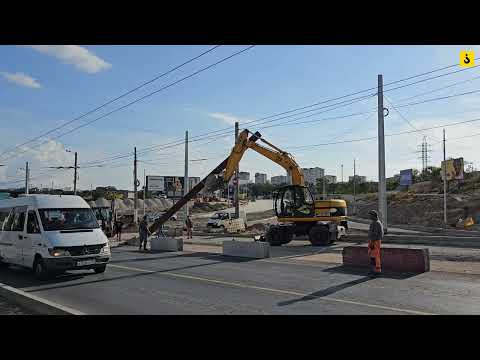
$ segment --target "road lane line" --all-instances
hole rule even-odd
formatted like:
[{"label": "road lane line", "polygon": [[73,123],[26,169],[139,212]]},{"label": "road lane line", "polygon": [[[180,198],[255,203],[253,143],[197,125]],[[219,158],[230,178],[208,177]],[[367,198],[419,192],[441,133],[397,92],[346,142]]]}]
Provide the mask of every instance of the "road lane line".
[{"label": "road lane line", "polygon": [[413,310],[391,307],[386,306],[355,301],[329,297],[321,297],[304,293],[288,290],[263,287],[241,283],[225,281],[221,280],[202,277],[169,272],[161,272],[125,266],[111,264],[108,266],[122,269],[140,272],[161,275],[165,275],[174,277],[213,283],[235,287],[271,292],[304,297],[309,297],[321,300],[362,306],[405,313],[417,315],[436,315],[431,313]]}]

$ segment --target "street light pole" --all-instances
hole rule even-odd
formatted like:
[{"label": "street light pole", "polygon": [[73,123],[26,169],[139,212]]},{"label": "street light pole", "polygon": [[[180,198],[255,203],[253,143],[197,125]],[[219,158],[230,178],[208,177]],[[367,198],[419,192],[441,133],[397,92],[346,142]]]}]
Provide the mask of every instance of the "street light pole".
[{"label": "street light pole", "polygon": [[25,194],[28,195],[29,193],[29,167],[28,162],[26,162],[26,166],[25,170],[26,174],[25,179]]},{"label": "street light pole", "polygon": [[143,215],[145,215],[146,207],[145,203],[146,197],[146,172],[144,167],[144,183],[143,200]]},{"label": "street light pole", "polygon": [[379,174],[378,179],[378,206],[380,214],[381,219],[383,222],[385,232],[386,234],[388,226],[387,217],[387,200],[386,187],[385,164],[385,146],[384,123],[384,114],[383,91],[383,75],[379,74],[378,77],[378,147],[378,167]]},{"label": "street light pole", "polygon": [[76,191],[77,187],[77,157],[77,152],[75,152],[74,155],[75,155],[74,172],[74,195],[78,194],[77,193]]},{"label": "street light pole", "polygon": [[444,223],[445,229],[447,226],[447,186],[446,165],[446,144],[445,133],[445,129],[443,129],[443,181],[443,188],[444,192],[443,197],[444,202],[443,206],[444,214]]}]

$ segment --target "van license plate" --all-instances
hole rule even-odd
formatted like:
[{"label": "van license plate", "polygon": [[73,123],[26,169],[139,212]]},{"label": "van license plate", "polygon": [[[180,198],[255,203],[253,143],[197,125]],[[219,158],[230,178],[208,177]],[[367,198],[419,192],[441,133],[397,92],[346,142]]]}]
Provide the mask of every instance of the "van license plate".
[{"label": "van license plate", "polygon": [[94,260],[85,260],[83,261],[77,261],[77,266],[83,266],[95,264],[96,261]]}]

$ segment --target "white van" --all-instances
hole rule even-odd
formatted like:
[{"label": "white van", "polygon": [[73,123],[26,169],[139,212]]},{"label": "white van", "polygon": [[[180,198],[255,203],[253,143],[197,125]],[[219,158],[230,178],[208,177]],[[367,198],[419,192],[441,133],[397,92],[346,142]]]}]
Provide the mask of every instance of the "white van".
[{"label": "white van", "polygon": [[33,269],[36,278],[44,279],[51,275],[60,274],[68,270],[87,269],[92,269],[97,273],[103,273],[111,256],[108,240],[102,231],[91,208],[85,200],[78,196],[66,195],[28,195],[0,201],[0,265],[13,264]]}]

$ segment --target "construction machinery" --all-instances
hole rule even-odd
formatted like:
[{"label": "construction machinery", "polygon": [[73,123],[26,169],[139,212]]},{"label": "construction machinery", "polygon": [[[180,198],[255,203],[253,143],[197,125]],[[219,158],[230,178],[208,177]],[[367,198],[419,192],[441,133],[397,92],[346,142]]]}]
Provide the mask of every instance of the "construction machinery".
[{"label": "construction machinery", "polygon": [[[289,243],[296,236],[303,236],[307,235],[312,245],[328,245],[338,239],[347,227],[347,205],[345,201],[340,199],[320,200],[314,200],[310,190],[305,185],[303,171],[291,155],[262,138],[260,132],[252,133],[245,128],[239,135],[236,143],[228,157],[220,163],[217,167],[150,227],[151,232],[158,230],[173,214],[179,210],[200,191],[204,188],[217,188],[225,186],[233,175],[246,150],[251,149],[281,166],[287,171],[290,185],[283,186],[274,194],[273,208],[279,223],[270,227],[263,238],[271,245],[277,246]],[[261,142],[267,146],[260,145],[256,142]]]}]

